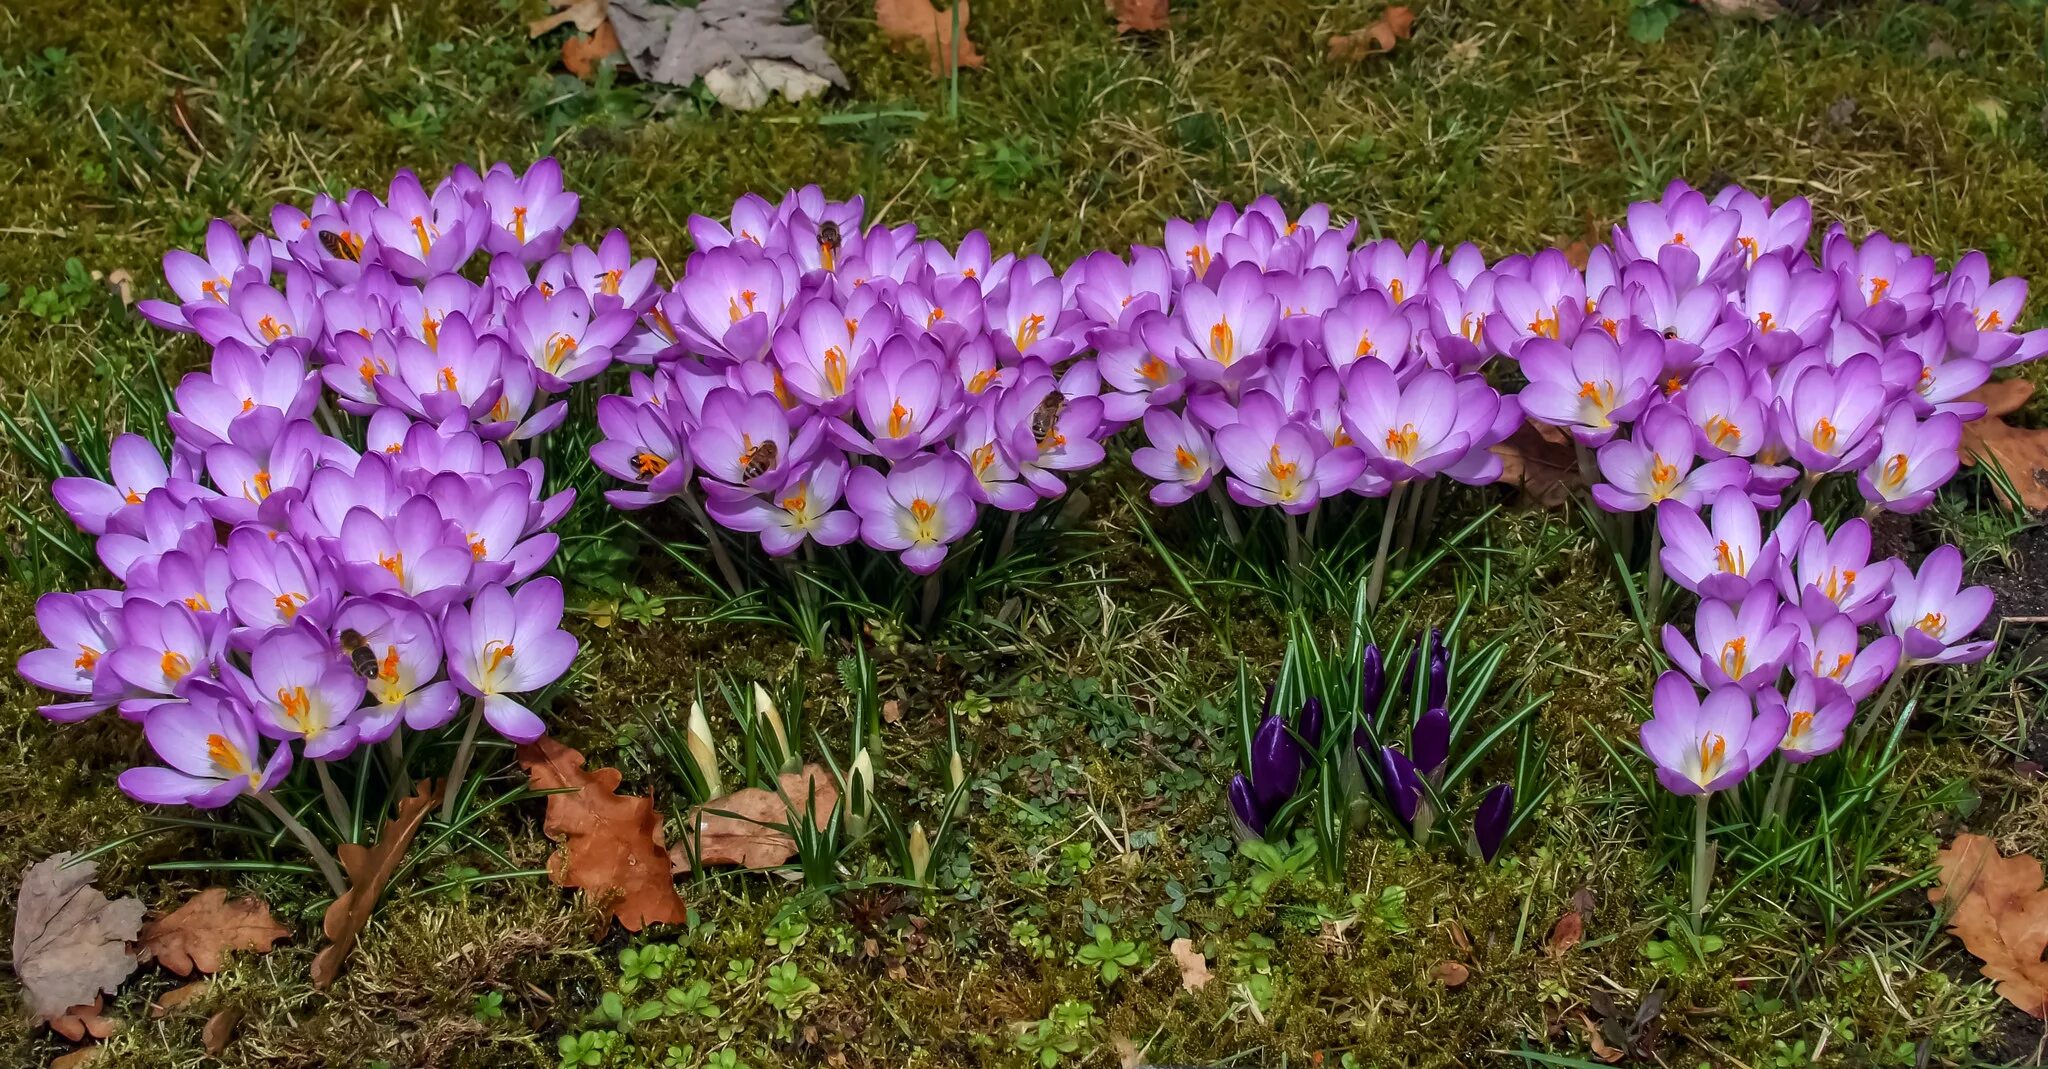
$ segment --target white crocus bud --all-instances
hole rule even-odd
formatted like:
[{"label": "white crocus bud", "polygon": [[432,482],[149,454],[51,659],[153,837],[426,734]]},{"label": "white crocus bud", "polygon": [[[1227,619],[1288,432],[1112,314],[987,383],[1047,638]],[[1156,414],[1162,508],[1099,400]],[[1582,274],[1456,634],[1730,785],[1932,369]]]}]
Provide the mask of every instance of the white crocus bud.
[{"label": "white crocus bud", "polygon": [[798,771],[800,765],[796,754],[790,745],[785,724],[772,698],[759,683],[755,683],[753,689],[754,707],[757,719],[765,722],[775,741],[776,755],[780,762],[780,772],[787,773]]},{"label": "white crocus bud", "polygon": [[723,795],[714,742],[701,702],[693,701],[688,724],[686,745],[688,753],[703,780],[708,797],[715,798]]},{"label": "white crocus bud", "polygon": [[931,849],[921,822],[913,823],[909,834],[907,850],[910,870],[907,876],[915,884],[922,886],[926,884],[929,868]]},{"label": "white crocus bud", "polygon": [[857,754],[851,764],[847,778],[847,795],[845,813],[845,826],[850,836],[857,838],[864,832],[867,820],[871,814],[874,779],[872,760],[867,749],[863,747]]}]

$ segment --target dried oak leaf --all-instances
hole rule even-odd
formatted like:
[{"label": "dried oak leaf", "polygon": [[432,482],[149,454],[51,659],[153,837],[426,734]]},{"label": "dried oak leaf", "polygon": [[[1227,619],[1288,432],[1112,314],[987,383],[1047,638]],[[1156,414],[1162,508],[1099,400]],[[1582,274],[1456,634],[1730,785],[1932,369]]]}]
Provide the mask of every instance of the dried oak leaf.
[{"label": "dried oak leaf", "polygon": [[322,929],[329,943],[317,953],[310,971],[316,989],[325,990],[333,983],[368,922],[385,887],[399,865],[426,818],[440,798],[436,781],[420,781],[413,795],[399,803],[397,815],[384,824],[373,847],[350,843],[339,846],[337,858],[351,881],[349,889],[330,904],[323,917]]},{"label": "dried oak leaf", "polygon": [[559,886],[582,889],[592,902],[630,931],[638,931],[650,923],[682,924],[686,917],[684,905],[674,890],[668,855],[663,843],[663,819],[649,798],[616,793],[622,777],[618,769],[586,770],[583,754],[547,736],[519,748],[517,760],[528,773],[531,787],[537,791],[563,791],[548,796],[543,831],[558,847],[547,862],[551,880]]},{"label": "dried oak leaf", "polygon": [[1627,1053],[1609,1043],[1588,1015],[1581,1011],[1578,1018],[1588,1038],[1589,1046],[1594,1057],[1604,1063],[1613,1064],[1621,1061]]},{"label": "dried oak leaf", "polygon": [[162,1018],[208,993],[211,987],[211,981],[202,979],[187,983],[164,993],[156,998],[149,1011],[151,1018]]},{"label": "dried oak leaf", "polygon": [[[788,829],[795,814],[810,806],[810,819],[821,829],[828,825],[838,799],[838,787],[831,774],[815,763],[779,778],[780,793],[762,788],[749,788],[727,794],[691,811],[687,818],[695,831],[696,860],[703,865],[737,864],[749,869],[767,868],[786,862],[798,852]],[[669,856],[676,872],[689,872],[693,861],[687,840],[670,849]]]},{"label": "dried oak leaf", "polygon": [[1117,18],[1116,33],[1160,31],[1169,28],[1168,0],[1105,0],[1108,11]]},{"label": "dried oak leaf", "polygon": [[901,43],[922,42],[929,56],[934,75],[946,75],[954,65],[955,13],[957,8],[958,66],[980,69],[986,65],[968,35],[970,11],[968,0],[955,0],[955,8],[940,12],[929,0],[876,0],[875,10],[878,27],[890,40]]},{"label": "dried oak leaf", "polygon": [[195,970],[209,974],[220,971],[223,952],[237,950],[268,952],[276,941],[290,936],[290,930],[273,920],[268,905],[254,896],[228,901],[226,889],[215,887],[188,900],[176,910],[145,925],[140,934],[139,959],[145,962],[153,958],[173,973],[186,978]]},{"label": "dried oak leaf", "polygon": [[1998,994],[2036,1018],[2048,1017],[2048,963],[2042,960],[2048,946],[2048,889],[2044,889],[2041,863],[2025,853],[2002,858],[1992,840],[1977,834],[1961,834],[1938,855],[1939,885],[1928,892],[1929,902],[1953,906],[1947,926],[1982,963],[1981,974],[1997,983]]},{"label": "dried oak leaf", "polygon": [[202,1046],[208,1055],[219,1058],[233,1038],[234,1033],[244,1016],[244,1011],[234,1006],[217,1012],[207,1020],[201,1031]]},{"label": "dried oak leaf", "polygon": [[1328,42],[1328,56],[1332,61],[1353,62],[1392,51],[1399,41],[1411,38],[1414,15],[1407,6],[1397,5],[1388,8],[1380,18],[1362,29],[1348,34],[1333,35]]},{"label": "dried oak leaf", "polygon": [[90,885],[98,866],[90,860],[65,868],[72,854],[66,851],[42,860],[25,872],[18,894],[12,946],[12,965],[22,984],[31,1012],[46,1021],[75,1015],[73,1009],[91,1006],[95,1016],[101,993],[114,993],[139,964],[127,945],[137,937],[144,911],[143,903],[133,898],[111,900]]},{"label": "dried oak leaf", "polygon": [[[629,65],[640,78],[661,84],[690,86],[703,76],[711,87],[711,72],[724,68],[726,81],[743,78],[756,61],[781,61],[835,85],[847,87],[847,78],[832,58],[821,35],[813,25],[785,23],[784,15],[792,0],[703,0],[693,6],[680,6],[655,0],[610,0],[609,19]],[[778,81],[809,87],[812,80],[795,78],[780,71]],[[756,73],[755,81],[767,80]]]},{"label": "dried oak leaf", "polygon": [[103,1052],[103,1044],[94,1044],[55,1058],[49,1064],[51,1069],[78,1069],[97,1060]]},{"label": "dried oak leaf", "polygon": [[558,9],[552,14],[529,23],[529,33],[531,37],[539,37],[561,26],[572,23],[585,34],[594,34],[607,20],[608,0],[549,0],[551,7]]},{"label": "dried oak leaf", "polygon": [[97,996],[91,1002],[68,1008],[63,1014],[45,1020],[52,1031],[74,1042],[81,1042],[89,1036],[96,1039],[106,1039],[119,1029],[119,1022],[102,1014],[104,998]]},{"label": "dried oak leaf", "polygon": [[1584,936],[1584,917],[1580,911],[1573,909],[1560,916],[1552,927],[1545,944],[1545,953],[1554,959],[1561,958],[1571,949],[1582,941]]},{"label": "dried oak leaf", "polygon": [[578,78],[588,80],[594,77],[604,59],[621,52],[620,41],[611,23],[603,22],[592,34],[572,36],[562,42],[561,51],[564,67]]},{"label": "dried oak leaf", "polygon": [[1178,938],[1170,944],[1170,953],[1180,967],[1182,987],[1189,992],[1198,991],[1213,979],[1205,957],[1188,938]]},{"label": "dried oak leaf", "polygon": [[1581,485],[1576,452],[1568,435],[1552,426],[1526,422],[1505,441],[1492,448],[1504,461],[1501,483],[1519,488],[1523,502],[1545,508],[1561,507],[1567,503],[1575,486]]},{"label": "dried oak leaf", "polygon": [[[1961,442],[1961,462],[1972,466],[1986,456],[1995,459],[2012,481],[2019,494],[2021,504],[2033,512],[2048,508],[2048,429],[2016,428],[2006,423],[2003,417],[2020,409],[2036,391],[2033,383],[2024,379],[2012,378],[1987,383],[1963,398],[1986,405],[1985,415],[1964,425]],[[2009,510],[2014,504],[2001,491],[1998,498]]]}]

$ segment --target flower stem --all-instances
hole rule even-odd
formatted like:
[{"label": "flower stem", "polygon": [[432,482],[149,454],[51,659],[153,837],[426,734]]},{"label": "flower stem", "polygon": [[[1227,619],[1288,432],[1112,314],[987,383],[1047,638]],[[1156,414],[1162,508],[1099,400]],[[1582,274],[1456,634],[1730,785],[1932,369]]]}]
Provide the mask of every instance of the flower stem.
[{"label": "flower stem", "polygon": [[1794,502],[1808,501],[1825,473],[1810,472],[1803,477],[1800,491]]},{"label": "flower stem", "polygon": [[1389,549],[1400,506],[1408,484],[1402,482],[1395,484],[1387,499],[1377,551],[1367,590],[1367,607],[1376,607],[1383,589]]},{"label": "flower stem", "polygon": [[1652,519],[1644,591],[1645,606],[1649,625],[1652,630],[1661,622],[1661,606],[1664,581],[1664,568],[1661,558],[1661,529],[1657,526],[1653,515]]},{"label": "flower stem", "polygon": [[1789,767],[1790,763],[1780,756],[1765,798],[1762,822],[1766,824],[1783,822],[1785,815]]},{"label": "flower stem", "polygon": [[1227,539],[1231,545],[1236,546],[1242,543],[1243,536],[1229,500],[1219,487],[1219,483],[1212,481],[1207,488],[1207,493],[1214,503]]},{"label": "flower stem", "polygon": [[933,625],[940,603],[941,585],[940,581],[941,571],[935,570],[925,577],[922,593],[922,602],[920,612],[920,630],[928,633]]},{"label": "flower stem", "polygon": [[1702,932],[1709,888],[1712,881],[1715,853],[1709,840],[1709,805],[1712,795],[1707,793],[1697,796],[1695,820],[1695,847],[1692,870],[1691,897],[1695,934]]},{"label": "flower stem", "polygon": [[445,824],[452,823],[454,815],[472,756],[474,744],[483,711],[483,699],[477,698],[472,700],[472,706],[453,762],[450,768],[440,819]]},{"label": "flower stem", "polygon": [[686,491],[680,497],[702,529],[715,564],[731,592],[736,597],[744,593],[745,585],[726,550],[720,531],[712,521],[695,495]]},{"label": "flower stem", "polygon": [[256,791],[251,794],[261,804],[289,831],[296,837],[312,857],[337,897],[348,892],[348,885],[333,854],[324,847],[310,831],[267,791]]},{"label": "flower stem", "polygon": [[1876,700],[1859,719],[1852,749],[1860,749],[1880,720],[1889,709],[1905,681],[1905,677],[1912,666],[1902,663],[1897,666]]},{"label": "flower stem", "polygon": [[312,760],[312,764],[321,787],[327,809],[339,836],[352,839],[353,820],[350,815],[350,808],[344,796],[332,778],[326,760]]},{"label": "flower stem", "polygon": [[406,763],[405,749],[402,732],[395,731],[383,741],[383,749],[395,796],[401,798],[411,794],[411,782]]},{"label": "flower stem", "polygon": [[1283,514],[1283,520],[1286,530],[1286,560],[1290,568],[1298,568],[1301,561],[1301,535],[1298,517],[1290,513]]}]

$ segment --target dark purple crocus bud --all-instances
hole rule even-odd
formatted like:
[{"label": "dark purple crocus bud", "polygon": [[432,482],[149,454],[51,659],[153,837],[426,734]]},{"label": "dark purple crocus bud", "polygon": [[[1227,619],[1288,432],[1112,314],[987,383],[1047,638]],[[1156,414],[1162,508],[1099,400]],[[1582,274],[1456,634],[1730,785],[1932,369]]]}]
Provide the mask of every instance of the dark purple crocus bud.
[{"label": "dark purple crocus bud", "polygon": [[1414,765],[1424,776],[1434,776],[1439,772],[1448,756],[1450,729],[1448,714],[1443,707],[1434,707],[1425,712],[1415,723],[1412,735],[1412,748],[1414,752]]},{"label": "dark purple crocus bud", "polygon": [[1367,645],[1361,656],[1359,676],[1360,710],[1364,719],[1371,720],[1376,714],[1384,689],[1384,667],[1382,653],[1377,645]]},{"label": "dark purple crocus bud", "polygon": [[73,448],[68,442],[59,442],[59,453],[60,461],[73,476],[86,476],[87,472],[82,460]]},{"label": "dark purple crocus bud", "polygon": [[1412,826],[1422,795],[1421,783],[1415,767],[1399,750],[1390,746],[1381,748],[1380,759],[1388,802],[1398,818],[1404,823]]},{"label": "dark purple crocus bud", "polygon": [[1443,643],[1440,628],[1431,631],[1428,676],[1427,707],[1433,708],[1445,706],[1448,687],[1449,653]]},{"label": "dark purple crocus bud", "polygon": [[1292,797],[1298,785],[1304,766],[1304,752],[1281,718],[1269,715],[1261,724],[1254,736],[1251,757],[1251,775],[1253,794],[1261,813],[1273,814]]},{"label": "dark purple crocus bud", "polygon": [[1317,697],[1311,697],[1306,700],[1297,717],[1296,724],[1296,732],[1309,748],[1319,747],[1323,736],[1325,717],[1323,701]]},{"label": "dark purple crocus bud", "polygon": [[1261,706],[1260,717],[1262,721],[1271,716],[1272,705],[1275,693],[1276,685],[1269,682]]},{"label": "dark purple crocus bud", "polygon": [[1474,817],[1474,836],[1484,861],[1491,862],[1498,852],[1509,825],[1513,810],[1513,787],[1508,784],[1499,784],[1492,788],[1481,800]]},{"label": "dark purple crocus bud", "polygon": [[1248,838],[1263,838],[1267,824],[1266,816],[1261,813],[1255,800],[1251,781],[1245,775],[1240,774],[1233,777],[1229,785],[1228,792],[1233,816],[1241,831]]}]

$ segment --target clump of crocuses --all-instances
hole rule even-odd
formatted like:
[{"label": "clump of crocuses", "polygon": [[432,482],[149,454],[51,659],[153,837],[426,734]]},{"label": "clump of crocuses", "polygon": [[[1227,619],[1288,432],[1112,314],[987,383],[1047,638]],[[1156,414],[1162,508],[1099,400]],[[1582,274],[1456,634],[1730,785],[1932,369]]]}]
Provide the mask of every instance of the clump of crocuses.
[{"label": "clump of crocuses", "polygon": [[[539,738],[546,726],[525,700],[565,675],[578,645],[560,626],[564,595],[557,579],[536,577],[558,548],[550,527],[571,505],[572,492],[548,493],[542,464],[521,443],[560,422],[565,406],[547,397],[602,369],[647,297],[652,262],[633,262],[616,233],[597,250],[560,244],[578,208],[551,159],[519,176],[502,164],[481,175],[464,167],[430,191],[403,172],[383,198],[364,190],[272,212],[273,233],[245,239],[223,220],[208,229],[203,255],[174,250],[164,264],[178,303],[143,301],[139,310],[160,327],[195,332],[213,349],[210,366],[177,384],[168,418],[168,454],[140,433],[117,437],[105,467],[58,477],[52,490],[73,521],[93,536],[114,588],[44,595],[35,610],[48,646],[21,657],[20,674],[66,699],[41,710],[53,720],[76,721],[109,709],[139,723],[157,761],[122,773],[121,788],[142,802],[216,808],[247,797],[301,837],[339,894],[345,885],[330,853],[273,793],[297,765],[317,783],[337,836],[363,818],[330,769],[341,760],[375,761],[393,785],[409,782],[417,737],[462,721],[452,765],[438,765],[452,809],[481,724],[518,743]],[[490,259],[483,283],[460,273],[479,253]]]},{"label": "clump of crocuses", "polygon": [[[1494,686],[1509,649],[1505,639],[1463,649],[1454,628],[1392,641],[1396,671],[1390,680],[1382,648],[1365,637],[1327,650],[1298,626],[1276,681],[1257,699],[1248,678],[1240,676],[1240,745],[1245,771],[1232,778],[1228,791],[1233,827],[1240,838],[1283,842],[1305,830],[1315,841],[1330,879],[1341,877],[1346,841],[1382,815],[1381,825],[1424,845],[1447,837],[1489,862],[1545,793],[1539,748],[1529,733],[1541,698],[1530,699],[1501,716],[1501,706],[1517,697],[1519,685]],[[1491,746],[1520,732],[1523,752],[1511,781],[1480,788],[1470,782]],[[1354,627],[1366,620],[1362,590]]]}]

